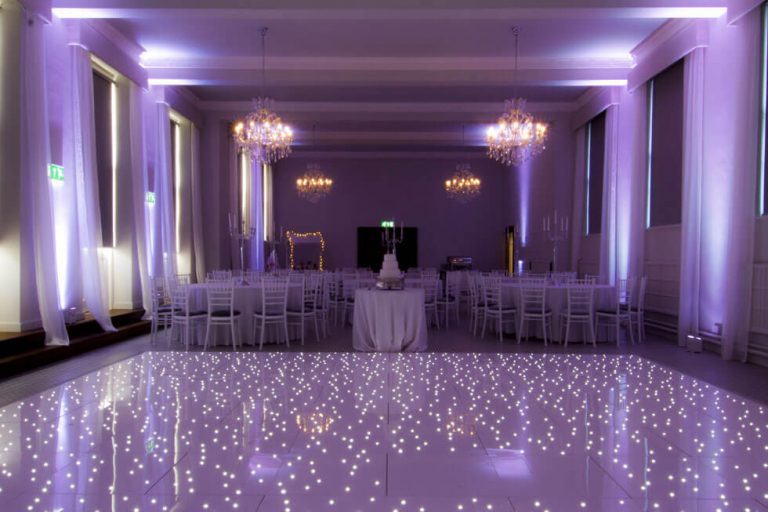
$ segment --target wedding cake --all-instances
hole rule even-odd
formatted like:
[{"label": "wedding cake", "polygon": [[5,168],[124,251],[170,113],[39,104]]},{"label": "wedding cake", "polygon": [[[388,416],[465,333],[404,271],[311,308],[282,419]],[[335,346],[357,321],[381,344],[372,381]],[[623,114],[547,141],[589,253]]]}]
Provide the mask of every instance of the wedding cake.
[{"label": "wedding cake", "polygon": [[395,254],[385,254],[382,267],[379,276],[380,279],[390,280],[399,279],[402,277]]}]

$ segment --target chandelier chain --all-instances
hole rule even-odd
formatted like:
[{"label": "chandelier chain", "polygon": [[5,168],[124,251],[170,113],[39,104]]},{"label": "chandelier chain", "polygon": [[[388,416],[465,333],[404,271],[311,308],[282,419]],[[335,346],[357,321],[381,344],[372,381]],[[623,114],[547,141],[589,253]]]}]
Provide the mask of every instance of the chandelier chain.
[{"label": "chandelier chain", "polygon": [[261,30],[261,71],[262,95],[266,95],[266,38],[269,28],[265,26]]}]

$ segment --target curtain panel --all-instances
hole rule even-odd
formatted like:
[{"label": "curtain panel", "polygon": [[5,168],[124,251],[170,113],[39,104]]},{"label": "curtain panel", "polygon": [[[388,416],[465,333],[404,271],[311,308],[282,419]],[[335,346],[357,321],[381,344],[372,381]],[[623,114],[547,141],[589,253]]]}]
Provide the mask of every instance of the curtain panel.
[{"label": "curtain panel", "polygon": [[585,206],[586,141],[586,127],[582,125],[575,133],[575,151],[574,174],[574,197],[572,215],[573,222],[571,228],[570,269],[574,271],[578,271],[581,252],[581,241],[584,236],[585,231],[583,221]]},{"label": "curtain panel", "polygon": [[47,345],[69,345],[69,340],[60,303],[59,282],[56,264],[52,264],[51,255],[56,255],[52,193],[52,185],[47,176],[47,166],[50,161],[49,124],[47,109],[44,24],[38,16],[26,12],[26,22],[22,24],[21,85],[22,97],[21,134],[22,182],[24,203],[31,205],[33,232],[33,245],[36,289],[41,319]]},{"label": "curtain panel", "polygon": [[112,324],[109,311],[108,284],[104,278],[109,275],[107,267],[111,249],[103,249],[96,162],[93,84],[93,72],[89,52],[80,45],[69,45],[71,91],[72,89],[70,125],[73,148],[77,223],[80,247],[80,266],[79,270],[83,288],[83,297],[91,314],[105,331],[116,331]]},{"label": "curtain panel", "polygon": [[685,57],[683,130],[683,186],[681,232],[681,249],[678,330],[678,345],[685,346],[688,334],[699,333],[700,323],[701,288],[701,240],[702,218],[701,207],[703,163],[704,69],[704,49],[697,48]]}]

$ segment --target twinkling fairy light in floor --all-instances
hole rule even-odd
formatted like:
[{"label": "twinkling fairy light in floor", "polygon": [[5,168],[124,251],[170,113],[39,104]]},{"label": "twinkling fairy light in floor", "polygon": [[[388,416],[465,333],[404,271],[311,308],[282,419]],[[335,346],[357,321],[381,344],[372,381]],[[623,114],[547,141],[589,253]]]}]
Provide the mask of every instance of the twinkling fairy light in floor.
[{"label": "twinkling fairy light in floor", "polygon": [[0,510],[167,511],[191,510],[308,511],[652,511],[768,511],[768,412],[765,407],[636,356],[512,354],[186,353],[145,353],[0,409]]}]

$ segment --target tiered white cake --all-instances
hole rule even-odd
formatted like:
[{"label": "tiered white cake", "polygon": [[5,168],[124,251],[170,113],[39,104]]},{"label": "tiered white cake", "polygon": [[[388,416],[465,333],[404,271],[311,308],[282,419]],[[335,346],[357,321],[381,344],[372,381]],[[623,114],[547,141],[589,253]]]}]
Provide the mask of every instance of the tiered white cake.
[{"label": "tiered white cake", "polygon": [[402,277],[395,254],[385,254],[382,267],[379,276],[380,279],[399,279]]}]

